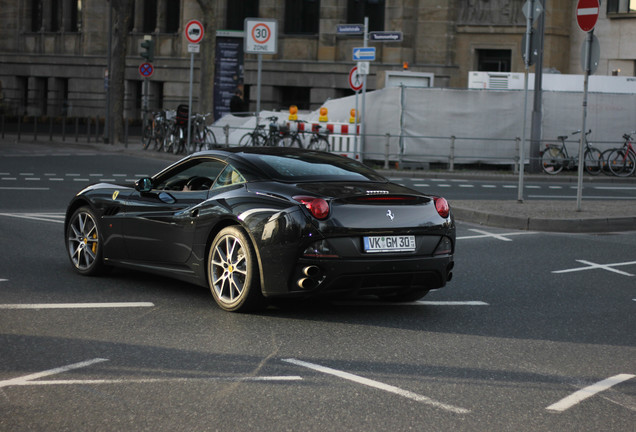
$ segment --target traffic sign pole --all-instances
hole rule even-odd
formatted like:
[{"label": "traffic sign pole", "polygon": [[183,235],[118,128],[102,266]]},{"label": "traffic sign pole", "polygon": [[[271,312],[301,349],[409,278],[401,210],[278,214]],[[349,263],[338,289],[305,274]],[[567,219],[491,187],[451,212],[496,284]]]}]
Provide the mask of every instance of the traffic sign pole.
[{"label": "traffic sign pole", "polygon": [[[186,147],[186,151],[190,152],[191,134],[191,119],[193,110],[192,107],[193,80],[194,58],[194,54],[195,50],[189,48],[190,56],[189,90],[188,109],[187,132]],[[187,23],[184,31],[186,39],[192,44],[199,44],[203,38],[204,34],[204,29],[202,24],[197,20],[192,20]]]},{"label": "traffic sign pole", "polygon": [[529,71],[531,54],[530,55],[531,47],[532,31],[534,15],[534,0],[529,0],[525,3],[528,5],[528,10],[523,9],[526,14],[526,34],[524,52],[524,62],[525,66],[524,81],[524,103],[522,127],[522,138],[519,151],[519,169],[518,192],[518,202],[522,203],[524,199],[524,179],[525,157],[526,132],[527,116],[528,82]]},{"label": "traffic sign pole", "polygon": [[257,54],[258,63],[257,64],[257,102],[256,100],[257,123],[258,125],[260,111],[261,99],[261,89],[262,57],[263,54],[277,54],[277,20],[273,19],[247,18],[244,21],[244,31],[245,35],[244,42],[244,53]]},{"label": "traffic sign pole", "polygon": [[[364,150],[366,147],[365,131],[366,115],[366,107],[365,103],[366,95],[367,79],[367,75],[363,75],[362,99],[361,104],[361,109],[360,134],[361,139],[360,144],[360,148],[356,148],[356,152],[355,155],[358,160],[362,162],[362,154],[364,154]],[[365,48],[367,47],[368,31],[368,17],[365,16],[364,21],[364,39],[363,43]]]},{"label": "traffic sign pole", "polygon": [[578,163],[577,194],[577,212],[581,212],[581,207],[583,183],[583,172],[585,160],[584,157],[584,144],[586,137],[586,120],[588,97],[588,90],[589,76],[591,68],[592,46],[594,37],[593,33],[595,25],[597,21],[600,5],[598,0],[579,0],[577,6],[577,23],[583,32],[587,32],[586,39],[586,47],[584,50],[584,88],[581,133],[579,144]]},{"label": "traffic sign pole", "polygon": [[577,189],[577,206],[576,211],[579,212],[583,209],[581,207],[583,183],[583,172],[585,160],[584,157],[584,142],[586,138],[586,121],[588,97],[588,93],[589,75],[591,66],[591,55],[593,36],[593,29],[587,33],[586,38],[585,60],[584,61],[584,90],[583,101],[581,133],[579,145]]}]

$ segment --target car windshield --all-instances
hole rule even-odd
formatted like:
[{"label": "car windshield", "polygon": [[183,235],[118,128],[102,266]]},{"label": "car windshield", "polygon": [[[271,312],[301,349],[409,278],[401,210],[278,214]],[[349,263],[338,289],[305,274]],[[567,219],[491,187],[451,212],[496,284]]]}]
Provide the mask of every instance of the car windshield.
[{"label": "car windshield", "polygon": [[267,154],[253,155],[256,160],[252,159],[270,177],[275,180],[287,182],[324,181],[386,181],[386,179],[367,167],[353,160],[316,152],[310,152],[301,154],[288,154],[283,156]]}]

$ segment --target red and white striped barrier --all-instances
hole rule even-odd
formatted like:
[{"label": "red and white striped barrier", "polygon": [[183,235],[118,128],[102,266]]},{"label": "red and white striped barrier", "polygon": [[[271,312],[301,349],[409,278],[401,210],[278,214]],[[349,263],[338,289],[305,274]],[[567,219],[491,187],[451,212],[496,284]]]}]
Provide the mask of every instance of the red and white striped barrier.
[{"label": "red and white striped barrier", "polygon": [[355,145],[356,137],[360,132],[360,125],[356,124],[333,122],[324,123],[316,122],[307,122],[307,123],[291,121],[287,123],[291,131],[310,132],[315,132],[326,129],[328,132],[327,138],[331,148],[331,152],[337,154],[356,159]]}]

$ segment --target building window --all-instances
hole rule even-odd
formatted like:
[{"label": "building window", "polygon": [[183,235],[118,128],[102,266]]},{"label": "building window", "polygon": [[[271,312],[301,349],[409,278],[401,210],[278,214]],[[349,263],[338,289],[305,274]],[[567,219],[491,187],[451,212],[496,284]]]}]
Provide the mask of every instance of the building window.
[{"label": "building window", "polygon": [[165,33],[179,33],[180,17],[180,0],[168,0],[166,7],[166,18]]},{"label": "building window", "polygon": [[511,72],[511,50],[481,49],[477,50],[477,71],[494,72]]},{"label": "building window", "polygon": [[259,18],[259,0],[227,0],[226,29],[229,30],[233,30],[244,31],[244,22],[245,18]]},{"label": "building window", "polygon": [[42,0],[31,0],[31,32],[38,32],[42,29],[43,23],[43,9]]},{"label": "building window", "polygon": [[320,4],[320,0],[286,0],[285,5],[285,19],[284,32],[287,34],[319,34]]},{"label": "building window", "polygon": [[369,20],[369,31],[384,31],[385,0],[348,0],[347,7],[347,23],[356,24],[363,24],[366,16]]},{"label": "building window", "polygon": [[607,13],[611,14],[636,13],[636,0],[607,0]]},{"label": "building window", "polygon": [[280,104],[279,109],[282,110],[288,110],[291,105],[296,105],[301,110],[306,110],[310,109],[310,87],[305,87],[281,86],[277,88]]},{"label": "building window", "polygon": [[157,25],[157,2],[154,0],[145,0],[144,3],[143,15],[142,32],[146,34],[155,32]]}]

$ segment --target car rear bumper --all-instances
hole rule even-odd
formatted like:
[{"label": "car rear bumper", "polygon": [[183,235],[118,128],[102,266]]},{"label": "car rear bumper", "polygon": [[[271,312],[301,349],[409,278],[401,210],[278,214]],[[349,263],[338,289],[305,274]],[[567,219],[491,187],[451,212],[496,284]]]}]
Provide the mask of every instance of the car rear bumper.
[{"label": "car rear bumper", "polygon": [[294,296],[367,294],[390,295],[415,290],[429,290],[443,287],[451,279],[454,263],[452,254],[432,257],[405,257],[388,260],[350,259],[317,260],[305,259],[299,260],[289,280],[287,293],[279,294]]}]

